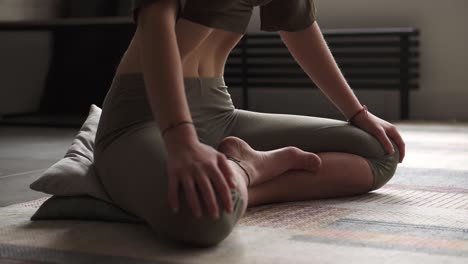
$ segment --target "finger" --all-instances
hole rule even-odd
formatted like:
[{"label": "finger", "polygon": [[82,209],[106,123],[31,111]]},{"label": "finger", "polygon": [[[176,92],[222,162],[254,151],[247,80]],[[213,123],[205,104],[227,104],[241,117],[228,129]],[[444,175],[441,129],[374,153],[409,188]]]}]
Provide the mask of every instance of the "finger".
[{"label": "finger", "polygon": [[179,190],[179,183],[177,175],[170,174],[169,176],[168,174],[168,197],[169,203],[172,209],[175,213],[178,212],[179,206],[178,196]]},{"label": "finger", "polygon": [[377,137],[379,141],[380,141],[384,148],[387,153],[392,154],[394,153],[393,145],[387,135],[385,131],[386,130],[381,129],[380,128],[378,133],[377,131]]},{"label": "finger", "polygon": [[200,171],[200,175],[197,179],[197,185],[203,194],[203,198],[205,202],[206,207],[210,213],[212,217],[217,218],[219,218],[219,212],[216,197],[211,183],[208,177]]},{"label": "finger", "polygon": [[191,177],[184,177],[182,181],[184,186],[186,197],[186,199],[188,203],[191,208],[194,215],[198,218],[200,218],[202,214],[200,206],[200,204],[193,180]]},{"label": "finger", "polygon": [[234,175],[232,170],[227,159],[224,155],[223,156],[222,154],[218,156],[218,162],[219,168],[228,182],[231,188],[237,188],[237,184],[236,184]]},{"label": "finger", "polygon": [[405,154],[405,144],[400,134],[396,128],[397,127],[394,127],[388,131],[388,133],[390,136],[395,142],[399,150],[400,154],[400,158],[399,162],[402,162],[404,158]]},{"label": "finger", "polygon": [[216,163],[213,167],[211,165],[210,178],[219,194],[220,195],[223,202],[223,204],[227,211],[230,213],[232,212],[232,201],[231,192],[224,175],[218,167]]}]

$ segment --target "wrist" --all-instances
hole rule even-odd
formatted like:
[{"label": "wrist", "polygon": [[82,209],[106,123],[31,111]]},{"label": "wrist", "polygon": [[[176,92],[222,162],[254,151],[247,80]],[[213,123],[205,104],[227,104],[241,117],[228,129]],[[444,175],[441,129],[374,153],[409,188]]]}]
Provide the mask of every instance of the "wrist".
[{"label": "wrist", "polygon": [[170,130],[178,127],[182,125],[193,125],[193,122],[191,121],[182,121],[175,123],[171,123],[164,129],[161,132],[162,137],[164,137],[166,133],[170,131]]},{"label": "wrist", "polygon": [[198,142],[198,138],[195,127],[192,123],[185,123],[169,129],[165,130],[165,132],[162,136],[167,148],[170,149],[181,148],[179,147],[190,145]]},{"label": "wrist", "polygon": [[347,123],[348,122],[351,124],[353,124],[354,121],[358,116],[363,115],[367,116],[368,110],[367,106],[366,105],[362,105],[361,109],[360,109],[353,114],[352,116],[347,119]]}]

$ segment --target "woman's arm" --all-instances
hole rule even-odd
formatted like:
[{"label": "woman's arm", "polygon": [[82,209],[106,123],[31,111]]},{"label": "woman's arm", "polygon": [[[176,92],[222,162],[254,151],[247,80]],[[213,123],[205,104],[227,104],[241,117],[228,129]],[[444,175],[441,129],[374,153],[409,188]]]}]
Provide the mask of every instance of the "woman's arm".
[{"label": "woman's arm", "polygon": [[[160,0],[141,9],[138,18],[138,24],[136,35],[139,53],[141,68],[144,75],[145,87],[154,117],[162,130],[181,121],[192,121],[191,115],[185,93],[183,78],[183,69],[175,30],[178,0]],[[236,188],[235,178],[232,170],[225,156],[212,147],[200,142],[196,133],[195,127],[191,125],[180,125],[170,130],[167,134],[163,135],[168,155],[167,167],[168,183],[168,200],[175,213],[179,210],[179,190],[183,188],[187,202],[195,216],[200,217],[204,213],[200,203],[204,203],[210,214],[216,218],[221,214],[216,197],[220,196],[224,206],[229,213],[233,213],[233,204],[230,187]]]},{"label": "woman's arm", "polygon": [[[280,31],[280,35],[283,41],[295,59],[302,68],[317,85],[329,99],[341,112],[348,119],[354,116],[352,124],[357,126],[375,136],[381,143],[389,154],[394,152],[393,146],[389,139],[389,137],[395,141],[400,151],[400,161],[401,163],[405,155],[405,144],[399,133],[394,125],[371,114],[364,114],[368,111],[360,111],[362,107],[359,101],[348,84],[337,65],[332,54],[327,45],[320,29],[316,21],[312,25],[303,30],[295,31]],[[355,115],[359,110],[359,115]]]},{"label": "woman's arm", "polygon": [[280,35],[283,41],[297,62],[308,75],[341,112],[347,119],[362,108],[360,103],[349,86],[337,65],[324,39],[317,22],[315,22],[310,26],[303,30],[293,32],[285,31],[280,31]]},{"label": "woman's arm", "polygon": [[[143,73],[148,100],[153,112],[153,115],[162,130],[180,121],[192,121],[184,89],[182,64],[176,37],[175,28],[178,5],[178,0],[160,0],[141,9],[138,18],[138,26],[136,32],[136,37],[138,45],[141,69]],[[165,142],[169,149],[175,144],[180,145],[186,143],[192,143],[198,140],[194,126],[190,125],[181,125],[165,135]]]}]

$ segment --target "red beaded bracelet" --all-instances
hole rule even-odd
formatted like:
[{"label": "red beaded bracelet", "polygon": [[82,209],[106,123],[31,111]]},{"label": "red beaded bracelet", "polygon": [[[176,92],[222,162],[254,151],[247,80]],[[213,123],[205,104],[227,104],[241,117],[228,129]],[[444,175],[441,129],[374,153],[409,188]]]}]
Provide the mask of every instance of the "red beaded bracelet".
[{"label": "red beaded bracelet", "polygon": [[361,107],[363,108],[358,111],[352,116],[347,120],[347,122],[352,123],[353,119],[362,112],[366,112],[365,113],[367,116],[368,109],[366,105],[364,105]]}]

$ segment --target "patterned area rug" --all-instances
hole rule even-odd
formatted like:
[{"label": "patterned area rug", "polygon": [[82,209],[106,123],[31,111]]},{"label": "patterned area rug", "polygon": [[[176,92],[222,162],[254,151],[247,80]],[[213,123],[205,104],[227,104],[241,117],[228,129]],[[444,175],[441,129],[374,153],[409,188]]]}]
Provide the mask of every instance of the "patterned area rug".
[{"label": "patterned area rug", "polygon": [[29,221],[30,216],[48,197],[25,203],[0,208],[0,259],[6,263],[219,263],[407,263],[468,263],[468,125],[398,124],[407,145],[407,157],[397,170],[397,174],[384,188],[365,195],[347,198],[274,204],[250,208],[230,235],[216,247],[205,249],[183,248],[161,243],[145,226],[120,223],[89,221]]}]

